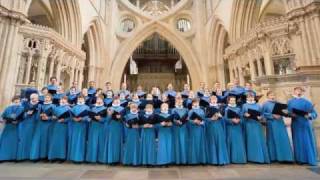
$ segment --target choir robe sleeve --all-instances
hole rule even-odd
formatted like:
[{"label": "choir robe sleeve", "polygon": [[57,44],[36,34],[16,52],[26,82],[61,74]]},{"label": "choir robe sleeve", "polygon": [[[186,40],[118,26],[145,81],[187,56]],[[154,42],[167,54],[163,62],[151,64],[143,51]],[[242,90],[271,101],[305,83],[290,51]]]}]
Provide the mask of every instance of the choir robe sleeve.
[{"label": "choir robe sleeve", "polygon": [[263,117],[267,120],[272,120],[273,118],[273,116],[272,111],[274,107],[274,103],[269,102],[265,102],[267,103],[264,103],[262,107],[262,111]]}]

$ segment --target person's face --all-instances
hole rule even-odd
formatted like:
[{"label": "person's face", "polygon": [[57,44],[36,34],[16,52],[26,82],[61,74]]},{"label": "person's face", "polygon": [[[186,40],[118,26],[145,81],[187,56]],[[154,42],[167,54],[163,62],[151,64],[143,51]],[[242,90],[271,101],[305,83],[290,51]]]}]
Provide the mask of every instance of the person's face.
[{"label": "person's face", "polygon": [[217,103],[217,100],[216,96],[211,96],[210,99],[210,103],[215,104]]},{"label": "person's face", "polygon": [[31,98],[31,102],[33,103],[37,103],[39,99],[38,96],[35,96]]},{"label": "person's face", "polygon": [[84,88],[83,90],[82,88],[82,94],[86,96],[88,93],[88,89]]},{"label": "person's face", "polygon": [[67,99],[63,98],[60,100],[61,105],[62,104],[67,104]]},{"label": "person's face", "polygon": [[161,111],[163,112],[167,112],[169,109],[167,104],[163,104],[162,106],[161,104]]},{"label": "person's face", "polygon": [[191,98],[191,99],[195,97],[194,94],[193,90],[192,92],[191,90],[189,93],[189,98]]},{"label": "person's face", "polygon": [[54,79],[51,79],[51,84],[55,85],[57,83],[57,79],[56,78],[52,78]]},{"label": "person's face", "polygon": [[122,89],[125,90],[127,89],[127,84],[125,83],[122,84]]},{"label": "person's face", "polygon": [[215,87],[216,89],[220,89],[221,88],[221,84],[217,82],[216,84],[215,82]]},{"label": "person's face", "polygon": [[153,108],[149,107],[146,107],[145,110],[146,112],[151,113],[153,112]]},{"label": "person's face", "polygon": [[297,96],[302,96],[303,95],[303,91],[299,88],[298,88],[294,90],[294,94]]},{"label": "person's face", "polygon": [[112,93],[113,92],[109,91],[107,93],[107,98],[112,98]]},{"label": "person's face", "polygon": [[235,105],[236,103],[236,98],[232,97],[234,98],[230,98],[229,101],[230,106],[231,105]]},{"label": "person's face", "polygon": [[94,86],[95,88],[95,82],[93,81],[92,80],[89,84],[89,86],[93,88]]},{"label": "person's face", "polygon": [[169,84],[167,88],[169,89],[167,90],[173,90],[173,85],[171,84]]},{"label": "person's face", "polygon": [[120,105],[120,100],[119,99],[115,99],[113,102],[113,104],[118,105]]},{"label": "person's face", "polygon": [[97,98],[96,103],[96,104],[100,105],[104,103],[103,99],[99,98]]},{"label": "person's face", "polygon": [[50,100],[52,100],[50,96],[45,96],[45,102],[47,103],[52,101]]},{"label": "person's face", "polygon": [[78,98],[78,103],[84,103],[85,102],[84,98]]},{"label": "person's face", "polygon": [[239,85],[239,80],[237,79],[234,80],[234,85],[237,86]]},{"label": "person's face", "polygon": [[178,106],[182,106],[183,102],[182,99],[178,98],[176,100],[176,105]]},{"label": "person's face", "polygon": [[200,82],[200,88],[205,88],[205,83],[204,82]]},{"label": "person's face", "polygon": [[187,84],[184,85],[184,90],[187,91],[191,90],[190,89],[190,86]]},{"label": "person's face", "polygon": [[162,96],[162,101],[167,101],[168,99],[168,98],[164,93]]},{"label": "person's face", "polygon": [[196,108],[199,107],[199,102],[193,102],[192,105],[192,107]]},{"label": "person's face", "polygon": [[78,85],[78,83],[77,82],[73,82],[73,86],[77,87]]},{"label": "person's face", "polygon": [[138,112],[138,110],[137,106],[134,106],[134,105],[130,107],[130,110],[133,112]]},{"label": "person's face", "polygon": [[153,96],[150,94],[148,94],[146,98],[148,100],[153,100]]},{"label": "person's face", "polygon": [[13,102],[13,104],[20,104],[20,99],[15,99]]},{"label": "person's face", "polygon": [[256,99],[252,96],[248,96],[247,99],[247,101],[251,102],[255,100]]},{"label": "person's face", "polygon": [[268,99],[273,100],[275,100],[275,94],[273,93],[271,93],[268,95]]},{"label": "person's face", "polygon": [[111,83],[107,83],[106,86],[107,90],[111,90]]},{"label": "person's face", "polygon": [[76,91],[76,89],[74,88],[72,88],[70,89],[71,93],[75,93]]},{"label": "person's face", "polygon": [[125,96],[122,92],[120,95],[120,99],[123,100],[125,99]]},{"label": "person's face", "polygon": [[250,90],[252,89],[252,87],[250,83],[246,83],[246,88]]},{"label": "person's face", "polygon": [[47,95],[48,93],[48,89],[43,89],[42,92],[43,95]]},{"label": "person's face", "polygon": [[58,94],[59,93],[63,93],[63,89],[60,85],[57,89]]},{"label": "person's face", "polygon": [[138,86],[137,89],[137,91],[142,91],[142,86]]}]

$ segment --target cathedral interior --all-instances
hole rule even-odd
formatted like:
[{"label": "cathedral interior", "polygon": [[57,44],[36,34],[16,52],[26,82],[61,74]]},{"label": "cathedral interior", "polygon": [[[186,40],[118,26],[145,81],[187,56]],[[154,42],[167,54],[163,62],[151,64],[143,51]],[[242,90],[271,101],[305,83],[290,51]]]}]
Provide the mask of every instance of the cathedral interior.
[{"label": "cathedral interior", "polygon": [[262,93],[269,89],[274,90],[280,99],[286,100],[291,96],[292,88],[298,85],[305,88],[307,97],[311,99],[319,111],[320,93],[320,3],[316,0],[164,0],[27,0],[0,0],[0,91],[0,103],[2,108],[9,103],[11,97],[25,87],[33,87],[40,88],[47,84],[50,76],[55,76],[65,89],[70,87],[73,82],[77,82],[79,87],[86,87],[89,81],[95,80],[98,87],[103,87],[105,82],[110,81],[117,90],[122,82],[127,82],[129,89],[133,89],[138,85],[142,85],[147,90],[156,85],[163,89],[167,83],[173,83],[176,89],[181,89],[186,82],[196,89],[202,81],[210,87],[216,82],[220,82],[223,87],[235,79],[239,79],[242,86],[247,82],[253,83],[256,90]]}]

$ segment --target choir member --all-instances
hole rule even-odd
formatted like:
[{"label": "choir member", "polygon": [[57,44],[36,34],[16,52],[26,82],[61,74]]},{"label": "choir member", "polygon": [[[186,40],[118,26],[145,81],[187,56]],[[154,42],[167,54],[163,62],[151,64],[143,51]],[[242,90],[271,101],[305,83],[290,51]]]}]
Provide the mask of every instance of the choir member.
[{"label": "choir member", "polygon": [[86,161],[92,163],[107,163],[107,146],[108,126],[107,109],[104,105],[104,98],[102,95],[98,96],[96,100],[96,104],[92,107],[89,113],[90,119],[88,134],[87,148],[86,153]]},{"label": "choir member", "polygon": [[67,96],[63,96],[60,100],[60,102],[59,106],[55,107],[53,110],[53,125],[50,143],[49,145],[48,160],[52,161],[59,160],[57,161],[62,161],[66,160],[68,153],[68,123],[70,120],[71,116],[70,112],[70,108],[68,104],[68,100]]},{"label": "choir member", "polygon": [[41,105],[40,110],[40,119],[37,120],[36,126],[31,146],[31,150],[30,159],[33,160],[39,160],[46,159],[48,155],[48,153],[50,138],[52,126],[52,122],[53,110],[55,106],[55,105],[52,104],[52,98],[51,94],[47,94],[45,97],[43,105]]},{"label": "choir member", "polygon": [[140,165],[141,161],[140,156],[140,138],[139,125],[139,121],[138,106],[134,103],[129,104],[130,109],[129,113],[126,115],[124,119],[125,119],[124,124],[125,124],[126,132],[127,132],[125,138],[123,159],[122,163],[125,165],[131,165],[135,166]]},{"label": "choir member", "polygon": [[262,120],[262,109],[260,105],[256,103],[254,93],[250,92],[246,94],[247,98],[247,103],[244,104],[242,108],[242,114],[245,120],[245,133],[246,141],[247,157],[248,161],[258,163],[270,163],[269,155],[265,139],[264,133],[261,122]]},{"label": "choir member", "polygon": [[297,163],[302,164],[308,164],[313,166],[317,166],[317,147],[314,133],[312,128],[312,124],[314,120],[316,120],[317,116],[317,112],[315,111],[314,106],[310,101],[303,96],[304,89],[301,87],[294,88],[293,98],[288,101],[288,109],[292,117],[292,123],[291,127],[292,131],[292,136],[294,152],[294,156]]},{"label": "choir member", "polygon": [[192,109],[189,111],[188,116],[189,123],[190,127],[190,133],[188,155],[188,163],[191,164],[205,164],[206,162],[206,156],[207,152],[205,134],[205,124],[204,122],[205,118],[205,114],[204,110],[200,107],[199,103],[199,99],[193,99],[192,102]]},{"label": "choir member", "polygon": [[23,118],[24,113],[24,109],[22,105],[21,106],[20,96],[16,96],[12,98],[12,104],[5,108],[5,109],[1,116],[5,125],[2,133],[0,139],[0,162],[5,161],[14,161],[17,159],[18,139],[18,124]]},{"label": "choir member", "polygon": [[89,86],[87,90],[87,93],[90,98],[94,97],[96,93],[96,85],[95,81],[90,81],[89,84]]},{"label": "choir member", "polygon": [[188,108],[186,109],[191,110],[192,106],[192,101],[195,97],[195,95],[193,91],[190,91],[189,94],[188,98],[184,100],[183,104],[185,108]]},{"label": "choir member", "polygon": [[120,100],[117,96],[113,101],[112,105],[108,110],[109,117],[110,119],[108,123],[108,130],[109,130],[108,134],[108,138],[107,143],[108,141],[107,159],[107,163],[111,164],[113,165],[121,162],[122,156],[123,130],[124,132],[123,125],[123,118],[125,113],[125,109],[121,106],[120,105]]},{"label": "choir member", "polygon": [[184,87],[182,92],[181,93],[183,99],[187,99],[189,96],[190,89],[190,85],[188,84],[184,84]]},{"label": "choir member", "polygon": [[105,85],[105,89],[104,93],[105,95],[110,92],[112,95],[113,97],[114,95],[114,93],[112,89],[112,83],[110,82],[106,82]]},{"label": "choir member", "polygon": [[80,92],[78,92],[76,87],[74,85],[73,88],[72,86],[67,94],[68,98],[68,103],[72,106],[77,104],[77,97],[79,96]]},{"label": "choir member", "polygon": [[156,119],[154,112],[154,109],[152,104],[147,104],[144,111],[140,116],[141,134],[141,145],[140,149],[141,153],[140,158],[141,156],[141,164],[143,165],[152,166],[156,164],[156,133],[155,129]]},{"label": "choir member", "polygon": [[293,153],[290,142],[286,126],[284,120],[283,116],[288,113],[285,104],[278,103],[275,99],[275,95],[273,91],[269,91],[267,94],[267,101],[264,103],[262,108],[263,114],[267,121],[267,144],[269,152],[270,159],[271,161],[286,162],[293,162]]},{"label": "choir member", "polygon": [[104,105],[107,107],[111,107],[112,106],[113,96],[112,91],[108,91],[105,95],[106,96],[104,100]]},{"label": "choir member", "polygon": [[199,87],[200,85],[198,92],[197,90],[196,96],[197,98],[201,98],[204,94],[204,93],[206,86],[205,82],[200,82],[200,83]]},{"label": "choir member", "polygon": [[59,105],[60,101],[60,99],[66,95],[64,92],[63,88],[61,87],[63,86],[59,86],[58,85],[57,90],[55,94],[53,94],[53,101],[52,99],[53,103],[53,104],[58,105]]},{"label": "choir member", "polygon": [[172,129],[173,123],[173,117],[170,113],[169,110],[169,106],[167,103],[163,103],[161,106],[159,114],[157,114],[158,128],[158,139],[157,160],[157,165],[168,165],[174,163],[174,142]]},{"label": "choir member", "polygon": [[226,139],[230,162],[234,164],[243,164],[247,163],[246,150],[244,137],[243,128],[243,120],[241,117],[241,109],[237,106],[236,101],[236,97],[232,96],[229,96],[227,100],[228,104],[228,105],[225,110],[224,121],[225,119],[226,125],[226,132],[227,136]]},{"label": "choir member", "polygon": [[30,99],[30,100],[26,105],[25,110],[25,114],[23,119],[19,124],[18,134],[19,138],[18,149],[17,156],[17,160],[29,160],[30,158],[30,154],[32,141],[35,127],[36,123],[40,118],[40,109],[41,105],[39,103],[39,99],[38,94],[31,94]]},{"label": "choir member", "polygon": [[57,78],[55,77],[50,77],[50,83],[51,84],[47,85],[48,92],[53,96],[55,94],[56,94],[58,88],[57,83]]},{"label": "choir member", "polygon": [[167,85],[167,89],[164,93],[167,97],[168,98],[168,102],[169,106],[170,109],[175,107],[175,98],[177,94],[173,87],[172,83],[170,83]]},{"label": "choir member", "polygon": [[85,99],[84,97],[80,95],[77,100],[77,105],[72,108],[71,111],[72,118],[71,122],[72,130],[70,141],[70,146],[68,147],[70,154],[70,155],[69,159],[74,162],[83,162],[85,159],[86,142],[87,132],[87,123],[89,120],[88,114],[89,112],[89,108],[90,107],[85,104]]},{"label": "choir member", "polygon": [[41,90],[41,94],[39,96],[39,103],[42,104],[43,104],[45,100],[45,96],[48,94],[49,94],[48,88],[47,87],[43,87]]},{"label": "choir member", "polygon": [[226,135],[224,121],[221,114],[219,109],[213,106],[209,107],[206,113],[206,121],[205,119],[206,127],[206,132],[207,148],[208,152],[207,157],[207,162],[208,164],[219,165],[225,165],[230,163],[229,158],[229,156],[226,143]]},{"label": "choir member", "polygon": [[143,91],[143,89],[141,85],[138,85],[136,90],[137,96],[138,94],[139,99],[144,99],[146,95],[146,93],[147,92]]},{"label": "choir member", "polygon": [[172,114],[174,118],[174,126],[173,126],[175,150],[175,164],[187,164],[187,160],[188,152],[187,153],[188,147],[188,137],[189,139],[187,123],[188,121],[188,109],[184,108],[183,105],[183,101],[182,97],[177,97],[176,100],[176,105],[174,109],[172,109]]},{"label": "choir member", "polygon": [[124,95],[126,99],[129,98],[130,94],[130,92],[131,91],[127,90],[127,83],[123,82],[121,85],[121,88],[119,92],[118,91],[118,95],[123,94],[124,94]]}]

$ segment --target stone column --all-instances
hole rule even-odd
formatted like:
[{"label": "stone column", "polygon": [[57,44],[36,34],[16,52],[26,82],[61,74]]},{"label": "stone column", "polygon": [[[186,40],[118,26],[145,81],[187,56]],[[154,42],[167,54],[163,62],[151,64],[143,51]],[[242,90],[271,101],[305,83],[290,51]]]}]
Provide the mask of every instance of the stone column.
[{"label": "stone column", "polygon": [[255,60],[251,59],[249,60],[250,72],[251,79],[252,81],[256,80],[256,76],[257,77],[255,68],[254,63],[253,61]]},{"label": "stone column", "polygon": [[45,41],[41,43],[41,54],[38,66],[38,70],[37,83],[38,88],[42,88],[44,86],[45,82],[44,82],[48,58],[50,53],[52,49],[52,48],[51,44],[47,41]]},{"label": "stone column", "polygon": [[30,82],[31,66],[32,66],[33,54],[34,54],[33,51],[30,50],[28,54],[27,61],[26,77],[25,78],[24,84],[29,84]]},{"label": "stone column", "polygon": [[55,57],[52,57],[50,62],[49,73],[49,77],[50,79],[53,75],[54,65],[55,61]]},{"label": "stone column", "polygon": [[[15,11],[15,6],[11,6],[10,10],[2,6],[2,2],[6,5],[16,3],[12,1],[1,1],[0,10],[0,71],[0,111],[6,105],[10,102],[11,97],[15,94],[15,86],[19,67],[19,63],[20,59],[18,59],[21,48],[21,43],[23,42],[22,35],[18,33],[19,27],[24,23],[28,21],[25,15],[20,12]],[[20,2],[22,7],[24,2]]]},{"label": "stone column", "polygon": [[82,87],[83,79],[83,68],[81,68],[79,74],[79,80],[78,85],[79,83],[79,89],[83,88]]},{"label": "stone column", "polygon": [[238,72],[238,76],[241,87],[242,86],[246,85],[245,84],[245,78],[244,80],[243,72],[241,66],[239,66],[238,68],[237,66]]}]

